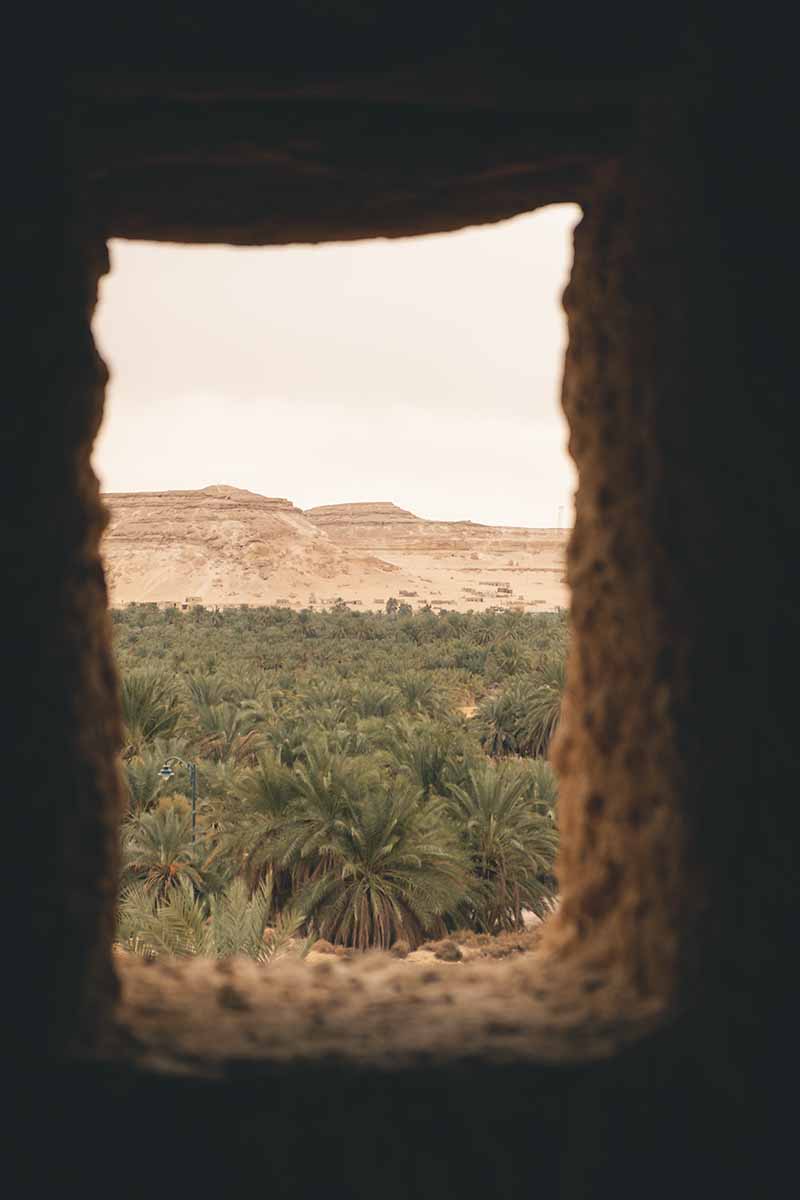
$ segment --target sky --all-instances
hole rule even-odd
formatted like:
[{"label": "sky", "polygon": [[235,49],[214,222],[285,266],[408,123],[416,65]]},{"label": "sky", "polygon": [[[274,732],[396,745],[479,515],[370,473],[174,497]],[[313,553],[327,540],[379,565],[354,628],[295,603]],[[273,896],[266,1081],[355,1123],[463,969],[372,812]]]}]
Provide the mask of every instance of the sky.
[{"label": "sky", "polygon": [[571,523],[575,480],[559,398],[566,330],[560,299],[572,261],[571,234],[580,213],[575,205],[558,205],[494,225],[417,238],[268,248],[195,247],[112,241],[111,272],[102,282],[93,332],[111,372],[104,420],[93,458],[104,492],[196,488],[219,482],[290,500],[300,507],[387,499],[426,518],[544,527]]}]

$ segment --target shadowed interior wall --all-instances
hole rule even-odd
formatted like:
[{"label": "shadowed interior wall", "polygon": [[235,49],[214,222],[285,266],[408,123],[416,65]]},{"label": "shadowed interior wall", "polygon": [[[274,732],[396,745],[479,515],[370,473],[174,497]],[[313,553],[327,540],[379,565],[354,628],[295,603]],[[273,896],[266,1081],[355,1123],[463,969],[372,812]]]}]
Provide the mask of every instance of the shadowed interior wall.
[{"label": "shadowed interior wall", "polygon": [[[670,996],[678,982],[678,964],[689,954],[709,899],[690,847],[690,830],[702,792],[710,722],[716,724],[717,696],[711,695],[704,713],[696,673],[705,659],[710,628],[720,620],[715,557],[707,554],[713,529],[717,544],[731,498],[721,490],[706,496],[708,447],[691,415],[710,398],[707,356],[713,354],[713,326],[728,305],[725,280],[716,279],[709,307],[709,271],[717,257],[717,233],[694,202],[700,182],[697,152],[687,137],[694,97],[683,97],[681,104],[653,101],[642,113],[638,139],[628,155],[600,169],[575,237],[575,263],[564,301],[570,327],[562,398],[570,426],[570,448],[579,470],[576,522],[568,553],[573,636],[564,719],[555,756],[562,780],[560,877],[563,905],[551,931],[552,941],[623,973],[636,989]],[[711,308],[701,321],[701,304]]]},{"label": "shadowed interior wall", "polygon": [[20,158],[19,172],[9,190],[18,217],[8,276],[17,281],[10,327],[10,367],[3,407],[3,550],[4,566],[3,727],[7,750],[4,774],[7,789],[6,836],[13,847],[6,866],[8,893],[20,907],[10,933],[16,961],[26,966],[26,988],[13,992],[17,1052],[57,1055],[71,1038],[96,1024],[117,992],[110,957],[117,883],[118,827],[121,806],[116,757],[120,739],[116,678],[111,657],[106,593],[98,543],[106,520],[89,458],[101,415],[106,371],[94,348],[90,328],[98,278],[107,265],[104,243],[95,232],[85,235],[82,205],[74,203],[63,170],[61,128],[46,111]]},{"label": "shadowed interior wall", "polygon": [[[505,170],[515,205],[575,199],[585,208],[566,302],[571,328],[564,394],[582,486],[570,559],[575,629],[568,712],[558,749],[564,782],[563,907],[549,946],[569,970],[600,958],[625,989],[674,993],[684,1015],[658,1036],[604,1063],[554,1077],[488,1068],[476,1053],[461,1073],[440,1062],[436,1137],[423,1067],[382,1074],[325,1063],[269,1072],[248,1091],[244,1055],[219,1089],[197,1081],[186,1093],[153,1074],[130,1087],[114,1063],[100,1080],[46,1069],[30,1082],[30,1128],[41,1147],[36,1106],[47,1096],[73,1165],[84,1150],[101,1175],[114,1132],[147,1109],[174,1123],[183,1182],[205,1179],[209,1156],[224,1178],[284,1167],[296,1193],[317,1194],[322,1162],[357,1195],[410,1193],[416,1142],[425,1147],[427,1194],[496,1178],[505,1194],[535,1190],[546,1160],[548,1190],[562,1161],[564,1195],[635,1194],[671,1194],[685,1182],[675,1153],[693,1153],[720,1191],[734,1192],[745,1165],[763,1172],[766,1127],[752,1121],[743,1101],[754,1095],[765,1120],[768,1077],[792,1036],[780,968],[793,954],[795,883],[791,849],[798,778],[794,704],[798,641],[796,570],[798,499],[793,443],[792,281],[782,231],[792,229],[788,70],[773,39],[768,83],[753,89],[750,30],[726,28],[694,77],[681,70],[655,86],[628,63],[626,106],[636,111],[631,141],[624,119],[576,174],[549,157],[538,173],[534,136],[523,168],[517,143],[507,163],[491,162],[492,208],[481,158],[492,137],[479,131],[451,181],[425,191],[430,152],[418,170],[419,187],[401,193],[388,181],[399,233],[444,225],[448,190],[476,189],[454,220],[500,215]],[[113,71],[104,77],[105,101],[84,82],[81,103],[95,145],[83,160],[69,142],[81,195],[66,187],[57,122],[63,96],[40,96],[16,136],[27,151],[11,189],[17,229],[13,328],[19,363],[5,401],[5,705],[12,887],[26,908],[27,977],[16,979],[21,1046],[54,1052],[112,1008],[111,940],[115,883],[118,717],[98,545],[103,518],[87,456],[100,416],[103,378],[88,332],[104,234],[175,232],[175,211],[162,192],[183,179],[170,138],[162,155],[150,142],[178,92],[210,106],[220,84],[185,44],[194,84],[165,73],[147,78],[141,187],[125,212],[125,172],[135,173],[139,147],[115,181],[98,130],[111,140],[131,98],[116,97]],[[219,236],[220,222],[242,241],[292,238],[292,188],[310,189],[292,151],[277,212],[252,190],[245,160],[224,171],[228,197],[240,187],[247,218],[242,228],[201,189],[183,221],[182,240]],[[342,179],[372,214],[382,212],[382,183],[359,157],[361,124],[336,124]],[[580,97],[592,134],[592,86],[607,101],[614,72],[598,83],[587,54],[576,69],[590,80]],[[354,1098],[370,1153],[345,1160],[353,1129],[344,1096]],[[314,236],[355,236],[353,209],[313,228]],[[381,1148],[390,1138],[411,1148],[388,1182]],[[359,92],[359,112],[371,111],[361,72],[344,70],[340,81]],[[424,105],[412,68],[390,91]],[[110,201],[85,240],[88,195]],[[708,1110],[725,1116],[726,1138],[699,1129]],[[238,118],[217,136],[236,160]],[[547,78],[569,73],[569,37]],[[189,168],[188,181],[214,178],[214,160]],[[614,64],[614,28],[595,55]],[[413,138],[404,143],[406,173],[414,175]],[[296,1131],[314,1126],[314,1155]],[[503,62],[494,56],[486,79],[503,77]],[[237,1104],[249,1106],[243,1146]],[[72,1111],[78,1082],[90,1104]],[[244,151],[272,154],[254,135]],[[448,1108],[447,1092],[474,1104]],[[299,154],[319,154],[316,134]],[[382,1104],[364,1106],[372,1087]],[[525,63],[514,87],[524,93]]]},{"label": "shadowed interior wall", "polygon": [[687,76],[680,97],[655,97],[642,108],[639,136],[629,153],[599,170],[575,237],[575,265],[564,299],[570,326],[563,395],[579,477],[576,524],[568,555],[573,634],[565,721],[559,735],[562,909],[551,931],[552,944],[620,969],[636,987],[697,1003],[699,990],[710,990],[714,1007],[738,1002],[775,979],[776,1001],[790,936],[785,923],[797,900],[790,858],[791,797],[797,788],[797,756],[787,724],[792,710],[787,664],[797,655],[797,622],[788,604],[787,526],[797,508],[796,484],[786,452],[783,316],[765,301],[767,272],[777,269],[753,252],[771,218],[760,175],[736,153],[737,132],[745,126],[739,78],[732,70],[713,81]]}]

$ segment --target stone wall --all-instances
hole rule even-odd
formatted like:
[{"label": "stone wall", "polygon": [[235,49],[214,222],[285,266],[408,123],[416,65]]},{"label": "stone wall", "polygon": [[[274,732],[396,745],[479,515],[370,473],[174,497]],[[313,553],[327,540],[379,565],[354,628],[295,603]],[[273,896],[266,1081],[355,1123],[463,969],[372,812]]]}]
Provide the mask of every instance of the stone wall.
[{"label": "stone wall", "polygon": [[789,338],[780,311],[764,301],[766,277],[774,271],[775,296],[788,295],[788,279],[752,251],[771,217],[763,190],[769,139],[760,146],[761,175],[740,157],[738,138],[746,123],[737,73],[686,77],[682,94],[654,95],[642,109],[640,130],[628,153],[600,170],[575,238],[575,266],[564,300],[570,324],[563,395],[580,482],[568,567],[574,632],[566,719],[558,738],[557,760],[562,776],[562,906],[551,930],[551,948],[615,966],[647,992],[695,1006],[706,989],[710,1013],[732,1004],[750,1006],[755,988],[781,1002],[788,915],[798,901],[789,857],[798,766],[788,726],[798,627],[787,605],[794,565],[786,559],[797,505],[787,442],[785,350]]},{"label": "stone wall", "polygon": [[[17,128],[18,170],[8,190],[13,206],[11,365],[4,407],[4,717],[10,881],[24,927],[12,993],[23,1084],[13,1093],[32,1159],[106,1186],[131,1128],[171,1129],[181,1183],[257,1176],[267,1189],[314,1195],[323,1184],[356,1195],[436,1195],[477,1186],[506,1195],[540,1189],[565,1195],[751,1194],[775,1165],[779,1111],[770,1089],[792,1032],[781,969],[793,953],[793,820],[798,779],[795,724],[797,475],[791,429],[791,276],[782,231],[791,228],[788,65],[774,39],[765,57],[750,26],[711,29],[653,26],[555,20],[538,39],[533,16],[510,4],[488,22],[459,22],[449,42],[437,20],[392,43],[384,7],[334,38],[286,42],[227,26],[218,54],[205,20],[154,29],[125,13],[132,63],[121,69],[113,36],[96,50],[73,29],[76,70],[64,80],[52,59],[25,80]],[[98,543],[104,520],[88,458],[101,415],[103,375],[89,326],[106,234],[257,242],[423,232],[506,215],[553,200],[577,200],[585,207],[566,304],[571,329],[563,395],[581,484],[570,562],[575,634],[559,760],[564,776],[563,901],[536,978],[514,983],[534,1018],[526,1048],[511,1063],[487,993],[479,1027],[462,995],[453,1002],[473,1037],[462,1050],[407,1047],[388,1065],[375,1053],[387,1015],[367,985],[334,1046],[310,1035],[326,1017],[306,996],[230,1013],[213,1083],[203,1046],[215,1044],[217,983],[155,967],[137,1019],[130,988],[119,1005],[110,953],[116,861],[118,715]],[[666,1003],[657,1032],[644,1021],[631,1043],[632,1015]],[[283,1044],[294,1020],[298,1052],[280,1060],[269,1045]],[[738,546],[745,537],[759,568],[743,577]],[[587,1033],[577,1065],[565,1026]],[[415,1019],[391,994],[393,1025]],[[66,102],[72,115],[65,140],[59,118]]]},{"label": "stone wall", "polygon": [[110,958],[116,888],[120,794],[115,756],[121,737],[105,585],[97,547],[106,519],[89,459],[101,418],[106,372],[96,352],[90,330],[98,279],[107,266],[105,245],[86,220],[64,174],[60,128],[47,110],[38,122],[10,190],[16,210],[16,234],[7,264],[10,279],[16,279],[8,342],[8,372],[3,403],[3,669],[4,782],[9,906],[17,911],[9,929],[18,960],[27,964],[25,988],[12,994],[20,1018],[15,1048],[46,1054],[62,1052],[69,1039],[107,1014],[116,989]]}]

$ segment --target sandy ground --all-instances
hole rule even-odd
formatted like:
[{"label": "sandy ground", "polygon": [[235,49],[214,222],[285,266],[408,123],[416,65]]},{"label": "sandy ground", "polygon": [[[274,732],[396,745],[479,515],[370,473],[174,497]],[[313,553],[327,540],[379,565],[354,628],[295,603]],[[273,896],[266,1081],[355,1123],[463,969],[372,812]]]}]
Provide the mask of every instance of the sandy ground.
[{"label": "sandy ground", "polygon": [[[366,960],[392,960],[411,968],[438,966],[452,967],[478,961],[500,961],[506,959],[524,959],[537,949],[541,940],[541,920],[532,913],[527,913],[525,922],[526,928],[519,932],[496,935],[476,934],[470,931],[458,931],[451,936],[427,942],[411,951],[405,943],[399,942],[389,951],[355,951],[340,945],[333,945],[324,939],[318,940],[306,954],[302,955],[303,939],[294,939],[280,957],[311,966],[325,962],[350,963],[362,963]],[[129,959],[132,955],[121,945],[115,944],[113,948],[116,955]],[[269,940],[271,930],[266,930],[264,939]]]}]

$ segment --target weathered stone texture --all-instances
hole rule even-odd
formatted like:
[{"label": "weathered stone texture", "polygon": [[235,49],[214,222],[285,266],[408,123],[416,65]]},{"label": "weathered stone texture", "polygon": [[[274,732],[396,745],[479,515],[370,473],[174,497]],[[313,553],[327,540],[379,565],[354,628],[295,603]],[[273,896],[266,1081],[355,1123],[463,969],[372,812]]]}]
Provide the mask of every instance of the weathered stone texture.
[{"label": "weathered stone texture", "polygon": [[[29,321],[26,338],[34,331],[29,368],[19,389],[6,396],[4,416],[3,535],[7,645],[4,650],[3,730],[8,750],[5,776],[13,781],[7,816],[9,894],[27,933],[20,952],[30,967],[22,1031],[29,1031],[37,1053],[58,1053],[72,1036],[102,1019],[117,991],[110,958],[116,888],[120,806],[116,756],[120,740],[116,677],[112,661],[106,591],[98,549],[106,518],[90,462],[91,447],[100,424],[106,373],[93,344],[90,328],[98,277],[108,266],[104,245],[94,233],[82,234],[67,194],[53,194],[52,188],[39,199],[47,223],[43,237],[42,212],[28,211],[28,289],[19,296],[18,318]],[[31,1046],[22,1035],[17,1047]]]},{"label": "weathered stone texture", "polygon": [[562,776],[562,906],[550,933],[550,948],[608,964],[646,993],[694,1005],[705,990],[709,1015],[768,988],[781,970],[787,917],[797,899],[788,857],[798,762],[788,733],[790,677],[798,652],[797,623],[787,608],[788,554],[796,504],[786,453],[783,318],[762,304],[763,262],[757,262],[744,229],[768,218],[759,177],[733,152],[741,103],[737,85],[723,73],[715,82],[686,78],[681,96],[656,96],[642,108],[639,136],[628,153],[600,170],[575,237],[575,265],[564,299],[570,327],[563,395],[579,477],[576,525],[567,557],[574,633],[566,719],[558,738],[557,760]]},{"label": "weathered stone texture", "polygon": [[[767,1189],[780,1145],[776,1080],[796,1037],[784,973],[796,950],[796,748],[798,476],[792,426],[795,403],[794,279],[786,250],[796,218],[790,197],[795,66],[770,24],[770,45],[753,47],[754,22],[714,25],[706,7],[686,25],[673,7],[642,9],[632,25],[595,6],[588,23],[514,3],[449,23],[437,15],[396,33],[398,6],[300,5],[287,41],[266,26],[165,16],[154,26],[127,9],[96,51],[77,12],[71,42],[51,42],[75,67],[63,87],[26,61],[14,146],[11,347],[19,362],[4,395],[4,728],[9,821],[7,871],[30,973],[13,977],[22,1084],[12,1093],[30,1153],[57,1177],[95,1167],[94,1183],[120,1182],[131,1129],[162,1135],[181,1185],[260,1182],[272,1193],[440,1196],[481,1189],[503,1195],[751,1195]],[[507,978],[528,1026],[511,1034],[485,1020],[498,1004],[492,985],[476,977],[479,1028],[469,1052],[435,1048],[450,985],[431,986],[442,1008],[420,1027],[421,1057],[412,1059],[414,1002],[400,1012],[392,971],[340,1010],[354,1015],[333,1046],[308,993],[297,1004],[278,978],[263,985],[279,1028],[272,1049],[248,980],[216,984],[210,968],[184,969],[132,968],[110,1041],[96,1035],[116,1007],[110,947],[116,872],[118,714],[98,542],[105,519],[88,459],[101,414],[103,374],[89,331],[104,234],[256,243],[423,232],[491,219],[556,199],[584,204],[566,305],[571,328],[563,394],[581,485],[569,566],[575,634],[558,756],[563,776],[562,909],[545,938],[541,998],[533,979]],[[540,1065],[567,1027],[586,1030],[583,1067]],[[670,1019],[631,1046],[628,1015],[667,1002]],[[318,1051],[301,1064],[278,1054],[290,1026]],[[59,1066],[68,1044],[90,1038],[96,1058]],[[369,1055],[383,1032],[403,1053],[387,1067]],[[525,1064],[498,1063],[495,1051],[507,1035]],[[207,1083],[217,1022],[221,1030],[218,1084]],[[586,1022],[609,1016],[601,1058]],[[355,986],[336,969],[327,1004]],[[183,1088],[157,1072],[176,1063],[189,1079]],[[460,1023],[471,1021],[467,993],[452,1000]],[[68,97],[71,116],[65,146],[59,121]],[[741,540],[747,539],[751,572],[741,572]]]},{"label": "weathered stone texture", "polygon": [[[671,157],[663,167],[642,147],[628,159],[603,168],[575,236],[575,263],[564,301],[570,325],[562,401],[570,424],[570,449],[580,472],[575,525],[568,556],[573,636],[566,717],[559,734],[556,759],[562,778],[560,876],[563,900],[551,938],[625,975],[646,994],[672,995],[688,917],[703,901],[698,882],[689,871],[686,844],[693,764],[683,756],[679,730],[696,716],[689,665],[696,650],[693,637],[675,635],[685,624],[691,596],[701,589],[702,565],[670,552],[668,518],[676,541],[701,537],[685,474],[673,471],[674,444],[667,431],[696,396],[687,319],[690,311],[675,238],[694,246],[698,241],[686,203],[693,182]],[[648,122],[649,143],[674,132]]]}]

